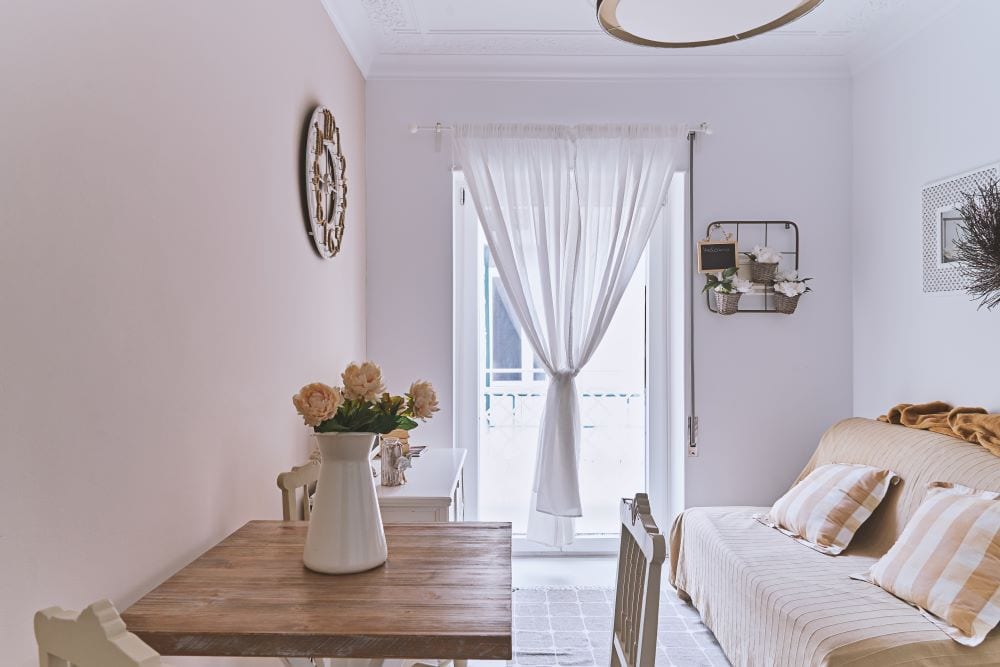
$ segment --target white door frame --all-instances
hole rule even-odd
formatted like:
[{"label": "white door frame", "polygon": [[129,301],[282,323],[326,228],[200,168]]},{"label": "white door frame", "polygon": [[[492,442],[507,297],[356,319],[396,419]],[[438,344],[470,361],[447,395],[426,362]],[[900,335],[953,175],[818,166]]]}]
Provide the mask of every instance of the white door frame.
[{"label": "white door frame", "polygon": [[453,170],[453,400],[454,406],[453,429],[455,446],[468,449],[468,454],[465,467],[465,515],[470,520],[479,520],[479,417],[482,412],[482,398],[479,391],[478,369],[481,353],[477,325],[479,320],[477,292],[478,280],[467,281],[466,276],[477,275],[481,260],[478,256],[478,219],[471,201],[465,201],[464,176],[461,171]]},{"label": "white door frame", "polygon": [[[649,244],[647,293],[646,482],[653,510],[663,532],[683,505],[684,421],[686,417],[685,382],[685,342],[684,273],[686,269],[684,173],[677,173],[673,181],[663,218],[655,227]],[[466,468],[466,517],[478,521],[479,461],[479,421],[484,402],[479,390],[479,371],[482,351],[477,329],[479,319],[478,280],[466,280],[466,276],[482,274],[482,263],[477,242],[479,221],[473,204],[466,194],[462,171],[454,171],[453,177],[453,381],[455,446],[467,448],[469,452]],[[583,536],[564,548],[553,548],[514,537],[514,555],[606,555],[618,552],[618,536]],[[649,408],[664,405],[666,409]]]}]

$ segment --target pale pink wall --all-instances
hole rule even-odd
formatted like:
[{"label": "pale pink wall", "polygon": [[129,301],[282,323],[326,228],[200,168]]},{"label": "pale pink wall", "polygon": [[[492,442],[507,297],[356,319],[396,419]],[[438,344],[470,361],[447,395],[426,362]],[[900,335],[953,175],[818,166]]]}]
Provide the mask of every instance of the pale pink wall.
[{"label": "pale pink wall", "polygon": [[[36,665],[30,618],[36,609],[53,604],[76,607],[106,595],[124,606],[248,519],[280,517],[275,474],[305,457],[309,438],[291,408],[290,396],[303,382],[335,378],[340,367],[365,353],[364,251],[365,247],[364,82],[318,0],[177,2],[4,0],[0,13],[0,471],[0,663],[14,667]],[[301,208],[300,147],[306,115],[320,101],[331,107],[343,128],[351,203],[343,253],[332,261],[319,260],[305,234]]]}]

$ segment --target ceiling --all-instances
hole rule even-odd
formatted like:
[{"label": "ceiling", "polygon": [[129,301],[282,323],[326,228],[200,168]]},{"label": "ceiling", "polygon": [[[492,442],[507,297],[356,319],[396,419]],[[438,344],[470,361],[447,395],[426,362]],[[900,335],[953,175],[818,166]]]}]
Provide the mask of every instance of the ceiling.
[{"label": "ceiling", "polygon": [[366,78],[428,77],[603,78],[647,78],[718,75],[795,75],[848,76],[853,66],[956,0],[826,0],[815,11],[781,29],[737,43],[694,49],[654,49],[624,43],[607,36],[597,25],[593,0],[321,0]]}]

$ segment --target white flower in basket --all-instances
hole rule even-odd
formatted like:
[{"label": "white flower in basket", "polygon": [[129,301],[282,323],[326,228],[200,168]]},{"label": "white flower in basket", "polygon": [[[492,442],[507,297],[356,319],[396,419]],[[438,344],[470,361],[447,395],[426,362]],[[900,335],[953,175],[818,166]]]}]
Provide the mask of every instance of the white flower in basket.
[{"label": "white flower in basket", "polygon": [[762,246],[755,246],[751,252],[745,253],[752,261],[763,264],[776,264],[780,262],[781,258],[781,253],[771,248]]},{"label": "white flower in basket", "polygon": [[784,272],[776,281],[773,286],[775,294],[775,308],[777,312],[790,315],[795,312],[799,298],[802,294],[812,290],[805,283],[811,278],[806,278],[798,279],[796,272]]},{"label": "white flower in basket", "polygon": [[707,277],[707,283],[703,291],[713,290],[723,294],[746,293],[752,291],[752,285],[751,281],[741,278],[736,275],[737,269],[734,267]]},{"label": "white flower in basket", "polygon": [[711,291],[715,292],[716,312],[723,315],[729,315],[737,312],[737,306],[741,295],[752,290],[752,283],[748,280],[740,278],[736,275],[737,267],[732,267],[716,274],[707,276],[707,282],[702,291]]},{"label": "white flower in basket", "polygon": [[774,284],[774,291],[789,297],[794,297],[802,294],[811,288],[806,287],[805,282],[793,281],[782,281]]},{"label": "white flower in basket", "polygon": [[749,293],[752,289],[753,285],[751,281],[734,275],[732,282],[732,288],[735,292],[744,293]]}]

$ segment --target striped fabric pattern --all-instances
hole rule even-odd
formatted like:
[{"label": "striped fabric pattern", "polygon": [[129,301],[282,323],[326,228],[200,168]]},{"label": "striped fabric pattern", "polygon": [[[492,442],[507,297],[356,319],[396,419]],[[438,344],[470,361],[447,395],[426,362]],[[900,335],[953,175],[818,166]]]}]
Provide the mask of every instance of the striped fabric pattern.
[{"label": "striped fabric pattern", "polygon": [[891,483],[898,478],[892,471],[862,465],[846,464],[826,464],[815,469],[778,500],[768,514],[754,515],[757,520],[794,538],[798,541],[824,554],[839,555],[849,544],[857,531],[884,498]]},{"label": "striped fabric pattern", "polygon": [[851,575],[868,570],[893,546],[922,503],[929,483],[940,480],[978,489],[1000,490],[1000,459],[982,447],[947,436],[854,417],[829,428],[798,480],[804,479],[816,469],[830,463],[851,462],[895,471],[901,479],[854,537],[848,550],[834,559],[801,545],[752,519],[752,514],[770,509],[757,507],[690,508],[679,516],[671,533],[670,581],[682,596],[691,599],[734,667],[983,667],[1000,665],[1000,631],[991,632],[976,648],[960,645],[927,618],[919,609],[868,583],[852,579]]},{"label": "striped fabric pattern", "polygon": [[929,485],[926,498],[905,528],[895,545],[864,575],[854,577],[872,583],[921,609],[925,615],[958,642],[968,646],[978,646],[1000,621],[1000,493],[978,490],[951,483],[936,482]]}]

